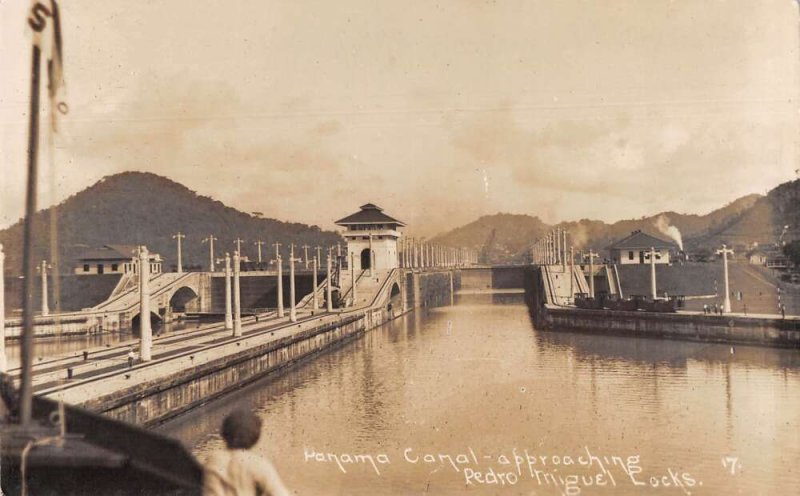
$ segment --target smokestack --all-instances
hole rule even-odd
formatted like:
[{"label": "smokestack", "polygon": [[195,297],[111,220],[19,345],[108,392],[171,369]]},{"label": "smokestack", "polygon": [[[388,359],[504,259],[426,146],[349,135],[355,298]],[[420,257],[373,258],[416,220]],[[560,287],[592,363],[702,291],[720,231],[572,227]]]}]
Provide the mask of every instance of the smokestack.
[{"label": "smokestack", "polygon": [[654,223],[654,226],[663,234],[667,236],[676,242],[680,250],[680,251],[684,251],[682,236],[678,228],[674,226],[670,225],[669,218],[665,215],[660,215]]}]

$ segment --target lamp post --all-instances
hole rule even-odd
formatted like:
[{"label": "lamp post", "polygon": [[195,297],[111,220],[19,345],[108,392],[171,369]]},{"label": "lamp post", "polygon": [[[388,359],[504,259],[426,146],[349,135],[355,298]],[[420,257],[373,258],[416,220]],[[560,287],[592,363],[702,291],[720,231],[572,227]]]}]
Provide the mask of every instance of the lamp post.
[{"label": "lamp post", "polygon": [[150,318],[150,301],[149,278],[150,273],[149,260],[149,253],[145,246],[139,247],[139,275],[140,309],[140,357],[141,361],[146,362],[152,360],[152,332]]},{"label": "lamp post", "polygon": [[233,327],[233,336],[238,337],[242,335],[241,308],[241,298],[240,275],[240,264],[241,258],[240,254],[237,250],[233,255],[234,287],[234,304]]},{"label": "lamp post", "polygon": [[232,305],[231,264],[231,256],[226,252],[224,258],[216,261],[219,262],[224,262],[225,292],[225,316],[224,325],[226,330],[233,330]]},{"label": "lamp post", "polygon": [[281,245],[279,242],[274,243],[275,249],[275,259],[271,263],[276,264],[277,272],[277,314],[280,319],[284,316],[283,294],[282,273],[282,260],[279,249]]},{"label": "lamp post", "polygon": [[589,262],[589,271],[590,293],[590,297],[593,298],[595,297],[594,272],[594,264],[593,262],[594,258],[599,256],[598,254],[593,252],[590,247],[588,254]]},{"label": "lamp post", "polygon": [[2,244],[0,242],[0,372],[7,372],[7,361],[5,345],[5,317],[4,296],[5,292],[4,281],[4,259],[5,257]]},{"label": "lamp post", "polygon": [[312,261],[313,275],[313,309],[316,310],[319,308],[318,299],[318,262],[315,256]]},{"label": "lamp post", "polygon": [[178,233],[172,236],[172,238],[177,240],[177,273],[183,273],[182,260],[182,239],[185,238],[185,235],[179,231]]},{"label": "lamp post", "polygon": [[715,253],[722,255],[723,260],[724,278],[724,288],[725,294],[723,302],[723,313],[731,313],[730,294],[729,284],[728,263],[727,254],[733,255],[734,253],[733,249],[728,249],[724,243],[721,249]]},{"label": "lamp post", "polygon": [[202,242],[203,243],[209,242],[209,268],[210,272],[214,272],[215,270],[214,243],[218,239],[212,235],[207,236],[209,237],[203,239]]},{"label": "lamp post", "polygon": [[570,293],[569,300],[573,300],[575,292],[574,291],[574,282],[575,278],[574,261],[574,249],[571,245],[570,248]]},{"label": "lamp post", "polygon": [[41,299],[41,316],[49,316],[48,288],[47,269],[52,267],[48,265],[46,261],[43,260],[38,268],[40,273],[41,281],[41,288],[42,292]]},{"label": "lamp post", "polygon": [[262,261],[262,245],[267,244],[263,241],[259,240],[254,242],[254,243],[257,247],[257,258],[259,265]]},{"label": "lamp post", "polygon": [[352,300],[353,306],[355,306],[357,296],[356,279],[354,266],[354,262],[355,256],[354,252],[350,253],[351,280],[351,284]]},{"label": "lamp post", "polygon": [[309,245],[305,244],[301,247],[304,249],[304,258],[305,270],[308,270],[309,264],[308,251]]},{"label": "lamp post", "polygon": [[297,322],[296,306],[295,297],[295,276],[294,263],[299,260],[294,257],[294,244],[290,244],[290,256],[289,260],[290,276],[290,322]]},{"label": "lamp post", "polygon": [[656,269],[656,265],[655,263],[656,257],[656,253],[653,246],[651,247],[648,253],[648,256],[650,260],[651,298],[655,301],[657,298]]},{"label": "lamp post", "polygon": [[236,244],[236,252],[238,252],[241,258],[242,252],[241,247],[241,243],[245,241],[244,240],[240,238],[238,238],[232,241]]},{"label": "lamp post", "polygon": [[326,265],[326,308],[328,312],[332,312],[333,308],[332,301],[332,292],[331,269],[331,252],[330,249],[327,256]]},{"label": "lamp post", "polygon": [[373,237],[371,232],[369,235],[369,261],[370,265],[369,270],[369,276],[371,277],[374,273],[374,267],[373,246]]}]

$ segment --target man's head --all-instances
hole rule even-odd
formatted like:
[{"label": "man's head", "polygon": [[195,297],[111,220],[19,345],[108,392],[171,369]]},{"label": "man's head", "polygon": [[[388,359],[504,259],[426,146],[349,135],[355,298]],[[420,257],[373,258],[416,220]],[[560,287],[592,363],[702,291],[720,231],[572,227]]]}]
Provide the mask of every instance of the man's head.
[{"label": "man's head", "polygon": [[260,418],[247,410],[237,409],[231,413],[223,420],[221,434],[229,449],[248,449],[255,445],[260,436],[262,423]]}]

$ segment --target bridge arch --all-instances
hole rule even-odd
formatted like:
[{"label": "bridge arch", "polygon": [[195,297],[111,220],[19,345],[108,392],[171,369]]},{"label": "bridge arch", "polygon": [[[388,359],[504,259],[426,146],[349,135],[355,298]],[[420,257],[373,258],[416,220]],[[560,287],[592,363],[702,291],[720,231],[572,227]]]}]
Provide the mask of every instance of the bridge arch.
[{"label": "bridge arch", "polygon": [[403,311],[402,298],[402,289],[397,281],[393,282],[391,287],[389,301],[388,306],[388,310],[397,314]]},{"label": "bridge arch", "polygon": [[187,312],[187,306],[189,310],[199,310],[198,305],[198,300],[199,296],[197,290],[190,286],[181,286],[172,293],[168,301],[168,306],[171,311],[182,313]]},{"label": "bridge arch", "polygon": [[[131,329],[134,335],[138,336],[140,329],[141,314],[137,313],[131,320]],[[150,311],[150,316],[151,328],[157,328],[162,322],[162,317],[158,313]]]}]

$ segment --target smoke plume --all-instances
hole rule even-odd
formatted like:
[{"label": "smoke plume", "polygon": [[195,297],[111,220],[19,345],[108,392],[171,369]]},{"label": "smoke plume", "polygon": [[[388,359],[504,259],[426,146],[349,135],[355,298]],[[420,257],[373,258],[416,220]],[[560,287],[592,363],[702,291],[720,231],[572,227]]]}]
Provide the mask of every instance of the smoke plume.
[{"label": "smoke plume", "polygon": [[683,247],[682,236],[678,228],[670,224],[669,218],[665,215],[660,215],[654,223],[655,227],[663,234],[669,237],[675,241],[678,245],[680,250],[683,251]]}]

